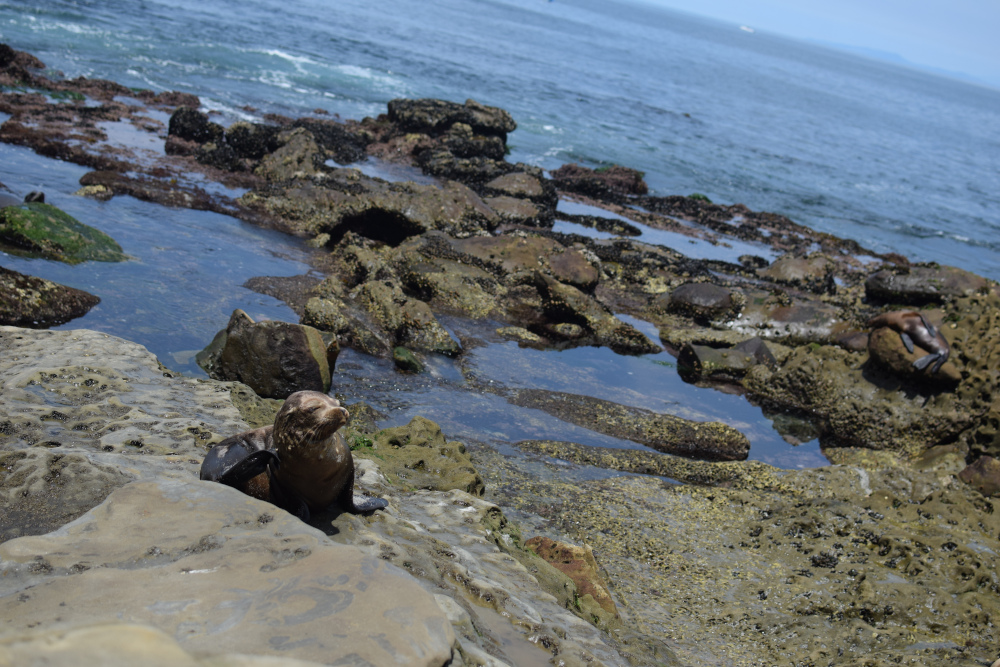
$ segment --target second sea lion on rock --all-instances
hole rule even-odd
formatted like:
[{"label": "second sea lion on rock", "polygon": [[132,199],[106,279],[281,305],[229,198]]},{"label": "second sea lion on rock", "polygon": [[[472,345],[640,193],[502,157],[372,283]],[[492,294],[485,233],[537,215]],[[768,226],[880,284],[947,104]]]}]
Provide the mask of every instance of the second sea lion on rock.
[{"label": "second sea lion on rock", "polygon": [[939,330],[926,319],[923,314],[915,311],[893,311],[871,318],[868,323],[871,328],[888,327],[898,332],[902,341],[908,352],[913,353],[915,344],[929,353],[912,363],[917,370],[922,370],[933,364],[929,372],[937,373],[948,358],[950,353],[950,346]]},{"label": "second sea lion on rock", "polygon": [[306,520],[312,513],[335,505],[355,514],[383,508],[389,504],[383,499],[354,497],[354,470],[352,453],[338,430],[348,421],[349,413],[334,398],[317,391],[301,391],[291,394],[277,414],[273,425],[237,434],[215,445],[208,453],[201,466],[200,478],[229,485],[257,498],[268,501]]}]

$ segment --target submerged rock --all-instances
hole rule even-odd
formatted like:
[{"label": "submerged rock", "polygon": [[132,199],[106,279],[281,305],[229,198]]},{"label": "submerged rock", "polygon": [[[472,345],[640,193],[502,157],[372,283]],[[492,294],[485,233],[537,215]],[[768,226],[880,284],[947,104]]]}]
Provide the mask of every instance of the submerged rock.
[{"label": "submerged rock", "polygon": [[219,332],[208,348],[197,354],[198,364],[215,379],[240,381],[249,386],[260,396],[270,398],[285,398],[296,391],[309,390],[325,393],[330,389],[332,364],[330,358],[336,359],[336,341],[328,347],[317,329],[303,325],[272,321],[254,322],[244,311],[237,309],[232,315],[226,329]]},{"label": "submerged rock", "polygon": [[563,420],[614,437],[630,440],[667,453],[708,460],[744,460],[749,452],[750,444],[746,436],[735,429],[720,422],[697,422],[670,415],[656,413],[587,396],[530,389],[525,389],[517,392],[511,400],[516,405],[539,409]]},{"label": "submerged rock", "polygon": [[38,328],[45,328],[62,324],[83,315],[100,302],[99,298],[87,292],[42,279],[26,275],[0,267],[0,324]]},{"label": "submerged rock", "polygon": [[88,261],[120,262],[127,259],[120,246],[108,235],[79,221],[53,206],[38,202],[0,208],[0,243],[5,243],[27,253],[72,264]]}]

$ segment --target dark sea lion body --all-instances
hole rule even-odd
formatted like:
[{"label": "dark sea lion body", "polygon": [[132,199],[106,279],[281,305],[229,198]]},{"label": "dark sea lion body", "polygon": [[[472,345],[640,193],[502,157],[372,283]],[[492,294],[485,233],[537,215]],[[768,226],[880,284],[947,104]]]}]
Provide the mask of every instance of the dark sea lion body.
[{"label": "dark sea lion body", "polygon": [[893,311],[876,316],[869,320],[868,325],[873,328],[888,327],[898,332],[905,347],[911,354],[914,350],[914,344],[927,351],[927,355],[912,363],[914,367],[921,371],[931,365],[930,373],[936,373],[947,360],[950,354],[950,346],[939,330],[928,321],[921,313],[914,311]]},{"label": "dark sea lion body", "polygon": [[384,499],[354,497],[354,468],[353,457],[343,437],[338,431],[347,421],[349,414],[336,400],[320,392],[302,391],[291,394],[279,411],[273,425],[237,434],[215,445],[206,456],[201,467],[200,479],[223,483],[238,489],[251,496],[266,500],[303,518],[334,505],[352,513],[362,513],[386,507],[387,503]]}]

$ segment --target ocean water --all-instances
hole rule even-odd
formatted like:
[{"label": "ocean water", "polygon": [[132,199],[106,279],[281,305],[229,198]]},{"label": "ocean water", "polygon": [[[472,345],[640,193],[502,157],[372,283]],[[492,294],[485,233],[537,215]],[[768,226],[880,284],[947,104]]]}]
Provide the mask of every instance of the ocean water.
[{"label": "ocean water", "polygon": [[1000,92],[782,38],[644,5],[604,0],[400,0],[366,1],[184,0],[6,0],[0,3],[0,40],[39,56],[47,65],[66,74],[108,78],[132,86],[190,91],[233,120],[275,112],[296,116],[318,108],[351,119],[384,112],[387,101],[398,96],[472,99],[509,109],[520,126],[511,136],[512,158],[551,169],[569,161],[595,166],[615,162],[640,169],[656,194],[704,193],[718,203],[744,203],[754,209],[778,212],[810,227],[854,239],[877,251],[897,251],[913,259],[957,265],[995,279],[1000,278]]}]

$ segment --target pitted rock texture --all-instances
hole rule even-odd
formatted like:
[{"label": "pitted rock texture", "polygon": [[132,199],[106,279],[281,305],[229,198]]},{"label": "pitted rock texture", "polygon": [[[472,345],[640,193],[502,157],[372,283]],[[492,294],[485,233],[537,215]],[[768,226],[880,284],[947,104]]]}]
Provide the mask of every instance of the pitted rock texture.
[{"label": "pitted rock texture", "polygon": [[[497,506],[459,490],[442,493],[424,491],[404,492],[388,487],[389,508],[367,521],[354,515],[342,514],[325,528],[334,540],[349,542],[371,554],[401,567],[447,598],[464,655],[470,664],[494,664],[477,657],[483,654],[511,665],[628,665],[620,645],[565,607],[572,604],[574,587],[571,581],[532,553],[525,552],[517,526],[508,522]],[[637,638],[632,664],[677,664],[667,648],[657,641],[649,641],[653,648],[639,649]],[[539,585],[545,579],[564,582],[569,599],[559,600]]]},{"label": "pitted rock texture", "polygon": [[54,451],[86,452],[92,461],[111,461],[124,470],[148,467],[155,459],[169,467],[185,468],[188,461],[198,463],[209,446],[232,434],[246,430],[246,424],[228,396],[235,385],[203,382],[177,377],[158,364],[156,358],[142,346],[102,333],[87,330],[41,331],[0,326],[0,423],[0,447],[12,451],[41,445]]},{"label": "pitted rock texture", "polygon": [[333,544],[320,532],[265,503],[250,498],[233,489],[210,482],[137,482],[114,492],[103,504],[50,535],[15,539],[0,546],[0,566],[4,574],[0,592],[0,636],[12,637],[43,623],[54,629],[99,623],[126,622],[153,626],[176,638],[184,649],[203,654],[236,653],[283,656],[324,663],[425,665],[437,667],[450,662],[455,636],[449,621],[432,596],[401,570],[354,547]]},{"label": "pitted rock texture", "polygon": [[11,452],[0,452],[0,542],[20,536],[46,533],[78,517],[84,512],[102,502],[112,490],[132,481],[132,477],[111,466],[91,463],[83,453],[57,453],[45,450],[30,449]]},{"label": "pitted rock texture", "polygon": [[[790,665],[969,667],[988,665],[996,657],[1000,543],[1000,520],[991,502],[954,476],[964,463],[953,454],[919,472],[884,461],[871,470],[850,466],[831,466],[814,470],[783,471],[755,462],[698,465],[688,471],[712,479],[710,468],[720,468],[716,486],[674,485],[649,476],[615,476],[567,483],[560,475],[547,480],[520,471],[515,460],[481,449],[474,460],[487,481],[488,497],[502,497],[509,512],[520,511],[520,523],[565,541],[589,544],[605,571],[627,627],[663,638],[684,664],[753,666]],[[562,445],[551,452],[564,461],[584,461],[593,455],[591,447]],[[628,464],[631,452],[606,450],[601,465]],[[649,468],[653,474],[670,474],[670,468]]]}]

